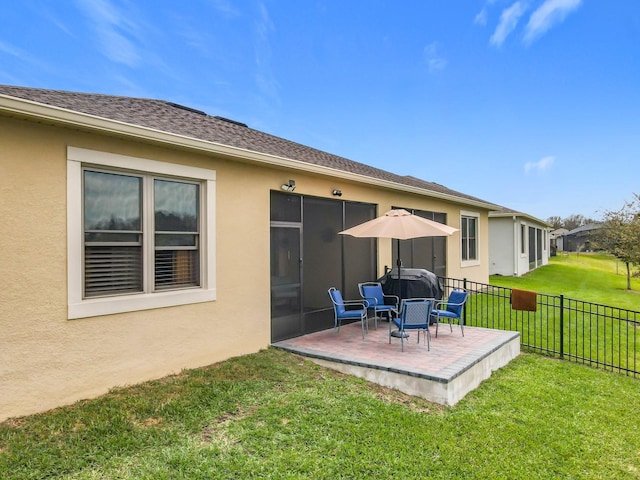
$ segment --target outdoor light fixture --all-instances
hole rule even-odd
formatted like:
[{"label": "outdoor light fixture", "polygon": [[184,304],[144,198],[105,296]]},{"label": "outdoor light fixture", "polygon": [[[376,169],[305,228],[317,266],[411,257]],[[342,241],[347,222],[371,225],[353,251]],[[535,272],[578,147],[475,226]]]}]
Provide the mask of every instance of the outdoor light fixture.
[{"label": "outdoor light fixture", "polygon": [[340,196],[338,197],[342,196],[342,191],[338,189],[334,189],[332,192],[333,195],[336,196]]},{"label": "outdoor light fixture", "polygon": [[291,179],[290,179],[288,183],[289,184],[283,184],[281,185],[281,189],[284,191],[293,192],[295,189],[295,181]]}]

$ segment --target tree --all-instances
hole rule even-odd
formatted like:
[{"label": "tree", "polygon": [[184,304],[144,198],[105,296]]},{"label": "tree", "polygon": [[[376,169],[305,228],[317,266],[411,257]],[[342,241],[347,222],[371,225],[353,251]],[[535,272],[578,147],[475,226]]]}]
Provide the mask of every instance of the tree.
[{"label": "tree", "polygon": [[560,228],[564,228],[568,230],[572,230],[579,227],[594,223],[600,223],[600,221],[585,216],[580,214],[573,214],[563,219],[559,216],[551,216],[546,219],[546,222],[551,225],[552,229],[555,230]]},{"label": "tree", "polygon": [[586,224],[586,220],[584,216],[580,214],[572,214],[564,219],[563,224],[564,228],[568,230],[572,230],[578,227],[582,226]]},{"label": "tree", "polygon": [[551,228],[554,230],[558,229],[563,227],[564,224],[562,218],[559,216],[552,216],[547,218],[546,222],[552,226]]},{"label": "tree", "polygon": [[602,227],[598,233],[598,240],[603,248],[620,260],[626,265],[627,275],[627,290],[631,290],[631,265],[640,266],[640,195],[634,193],[634,199],[630,202],[626,202],[622,208],[616,211],[605,211],[603,217],[604,222]]}]

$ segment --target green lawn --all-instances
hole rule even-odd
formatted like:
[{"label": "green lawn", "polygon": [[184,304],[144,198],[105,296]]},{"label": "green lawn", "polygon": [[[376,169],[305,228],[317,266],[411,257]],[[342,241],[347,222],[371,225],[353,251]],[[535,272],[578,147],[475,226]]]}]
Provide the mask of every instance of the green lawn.
[{"label": "green lawn", "polygon": [[[525,348],[542,353],[546,353],[609,370],[640,376],[640,279],[634,278],[632,284],[633,290],[627,292],[623,266],[616,264],[615,258],[601,254],[574,254],[552,257],[549,264],[537,269],[522,277],[491,276],[491,288],[481,284],[468,284],[472,292],[465,309],[466,321],[468,325],[518,331],[521,335],[521,345]],[[511,308],[510,298],[511,287],[538,292],[537,312],[518,311]]]},{"label": "green lawn", "polygon": [[41,414],[0,423],[0,479],[66,478],[71,479],[191,479],[310,478],[314,479],[397,478],[626,479],[640,478],[640,436],[636,406],[640,404],[640,382],[627,377],[526,353],[498,371],[454,407],[443,407],[328,370],[291,354],[272,349],[137,386],[118,389],[101,398]]},{"label": "green lawn", "polygon": [[610,255],[600,254],[571,253],[567,256],[561,255],[550,258],[550,263],[521,277],[510,277],[492,276],[490,282],[493,285],[525,289],[553,295],[558,295],[562,294],[567,297],[636,311],[640,311],[640,278],[632,278],[632,291],[626,291],[626,267]]},{"label": "green lawn", "polygon": [[[322,368],[300,357],[270,348],[261,352],[136,386],[117,389],[102,397],[38,415],[13,419],[0,424],[0,479],[231,479],[272,478],[352,479],[356,478],[517,479],[640,479],[640,431],[636,408],[640,403],[640,380],[526,352],[498,371],[454,407],[444,407]],[[615,275],[615,261],[599,255],[582,255],[553,258],[550,265],[521,278],[492,277],[494,283],[607,303],[627,301],[626,308],[637,309],[637,292],[624,292],[624,277]]]}]

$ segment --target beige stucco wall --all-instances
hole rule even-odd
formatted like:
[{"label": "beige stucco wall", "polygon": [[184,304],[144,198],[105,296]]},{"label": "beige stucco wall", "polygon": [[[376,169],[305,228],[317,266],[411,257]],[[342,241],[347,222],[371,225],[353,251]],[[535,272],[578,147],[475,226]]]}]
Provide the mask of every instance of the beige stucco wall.
[{"label": "beige stucco wall", "polygon": [[[253,352],[268,346],[270,341],[269,192],[290,178],[296,179],[296,193],[329,197],[334,187],[343,190],[343,199],[376,203],[381,214],[397,203],[413,208],[446,212],[451,226],[459,227],[461,206],[330,178],[257,166],[207,155],[0,116],[0,218],[4,231],[0,238],[0,420],[9,417],[33,413],[104,393],[111,387],[131,384]],[[66,165],[67,146],[71,146],[216,170],[216,246],[217,300],[212,302],[72,320],[67,320]],[[488,233],[486,212],[481,212],[481,266],[464,269],[459,264],[459,233],[450,238],[448,246],[448,276],[484,281],[488,279]],[[392,264],[390,242],[380,240],[379,268]]]}]

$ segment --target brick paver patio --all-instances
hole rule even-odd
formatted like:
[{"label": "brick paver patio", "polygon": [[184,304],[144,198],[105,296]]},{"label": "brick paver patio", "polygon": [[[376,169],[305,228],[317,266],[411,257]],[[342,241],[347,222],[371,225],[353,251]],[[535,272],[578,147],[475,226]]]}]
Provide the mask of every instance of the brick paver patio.
[{"label": "brick paver patio", "polygon": [[375,330],[371,319],[368,333],[363,341],[360,322],[343,326],[338,333],[333,329],[322,331],[275,343],[275,347],[282,348],[306,356],[334,362],[344,363],[414,376],[441,382],[449,382],[508,343],[518,337],[518,333],[498,330],[472,327],[465,327],[463,337],[459,325],[454,325],[452,333],[448,324],[440,323],[437,339],[435,335],[435,326],[431,330],[431,347],[429,352],[424,341],[424,333],[420,334],[420,344],[417,343],[417,332],[411,332],[410,338],[405,339],[404,353],[401,349],[401,340],[392,336],[390,344],[388,322],[380,320]]}]

